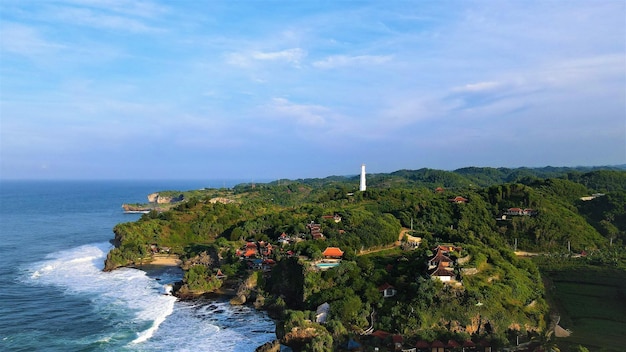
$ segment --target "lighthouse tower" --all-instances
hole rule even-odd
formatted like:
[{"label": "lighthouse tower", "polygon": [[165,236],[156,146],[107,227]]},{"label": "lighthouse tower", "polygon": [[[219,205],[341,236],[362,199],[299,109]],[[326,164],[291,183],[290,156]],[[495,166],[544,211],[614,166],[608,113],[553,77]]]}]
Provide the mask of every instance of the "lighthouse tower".
[{"label": "lighthouse tower", "polygon": [[361,167],[360,181],[360,185],[359,190],[361,191],[365,191],[366,189],[366,179],[365,164],[362,164]]}]

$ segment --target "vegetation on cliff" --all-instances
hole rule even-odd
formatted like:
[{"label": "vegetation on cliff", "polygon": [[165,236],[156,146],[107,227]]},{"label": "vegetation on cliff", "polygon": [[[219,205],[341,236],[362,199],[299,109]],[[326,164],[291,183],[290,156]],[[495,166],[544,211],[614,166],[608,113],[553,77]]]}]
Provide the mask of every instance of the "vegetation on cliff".
[{"label": "vegetation on cliff", "polygon": [[[465,168],[451,172],[426,169],[368,176],[368,191],[357,193],[358,177],[331,177],[324,179],[282,180],[266,184],[241,184],[230,190],[200,190],[169,211],[148,213],[136,222],[119,224],[114,229],[114,249],[108,254],[105,270],[147,262],[154,252],[163,251],[179,254],[186,263],[185,285],[189,292],[201,293],[217,290],[224,280],[217,277],[217,270],[230,280],[244,280],[250,270],[267,270],[269,274],[255,284],[255,289],[268,309],[283,323],[280,330],[284,342],[303,350],[323,350],[344,342],[347,336],[376,329],[402,335],[406,341],[481,338],[496,346],[509,344],[512,336],[546,330],[549,310],[540,273],[533,261],[513,255],[514,249],[546,254],[546,259],[581,253],[590,265],[609,265],[621,270],[626,229],[626,172],[618,170],[582,170],[558,168],[530,169]],[[441,243],[456,248],[449,253],[456,284],[447,284],[432,279],[430,261]],[[330,270],[320,270],[314,265],[327,247],[339,247],[343,252],[342,262]],[[320,324],[316,310],[325,303],[329,305],[328,319]],[[422,240],[418,248],[407,243],[408,235]],[[394,295],[384,298],[381,288],[392,287]],[[258,253],[264,253],[261,259],[254,259]]]}]

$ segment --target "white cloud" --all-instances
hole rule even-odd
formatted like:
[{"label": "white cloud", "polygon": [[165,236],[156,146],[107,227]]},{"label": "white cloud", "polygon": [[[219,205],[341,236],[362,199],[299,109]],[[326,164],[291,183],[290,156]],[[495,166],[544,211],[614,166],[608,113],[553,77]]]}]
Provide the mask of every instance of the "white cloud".
[{"label": "white cloud", "polygon": [[322,60],[317,61],[313,63],[313,66],[318,68],[325,69],[330,69],[340,67],[350,66],[357,65],[379,65],[388,62],[392,60],[393,56],[389,55],[362,55],[358,56],[338,55],[333,55],[335,56],[330,56]]},{"label": "white cloud", "polygon": [[502,84],[498,82],[490,81],[485,82],[479,82],[475,83],[467,84],[463,86],[453,88],[451,91],[461,93],[470,93],[490,91],[494,90],[502,86]]},{"label": "white cloud", "polygon": [[329,113],[328,109],[322,106],[316,105],[296,104],[284,98],[273,98],[267,108],[272,115],[294,120],[298,124],[309,126],[321,126],[326,123],[326,119],[325,115]]},{"label": "white cloud", "polygon": [[137,33],[160,32],[162,29],[148,25],[144,20],[121,14],[109,14],[99,10],[94,10],[86,8],[76,8],[67,7],[56,9],[53,15],[56,19],[68,24],[77,25],[103,29],[109,29]]},{"label": "white cloud", "polygon": [[25,25],[9,23],[3,23],[0,27],[0,46],[3,51],[26,56],[34,56],[65,48],[63,45],[45,39],[37,29]]},{"label": "white cloud", "polygon": [[246,52],[248,53],[238,52],[230,53],[226,55],[226,63],[237,66],[250,66],[253,62],[260,61],[283,62],[289,63],[296,66],[299,66],[301,60],[307,55],[306,51],[300,48],[293,48],[280,51],[272,51],[268,52],[258,51]]},{"label": "white cloud", "polygon": [[300,60],[306,56],[306,52],[299,48],[294,48],[281,51],[271,52],[254,52],[251,57],[257,60],[267,60],[272,61],[276,60],[289,62],[292,63],[299,63]]}]

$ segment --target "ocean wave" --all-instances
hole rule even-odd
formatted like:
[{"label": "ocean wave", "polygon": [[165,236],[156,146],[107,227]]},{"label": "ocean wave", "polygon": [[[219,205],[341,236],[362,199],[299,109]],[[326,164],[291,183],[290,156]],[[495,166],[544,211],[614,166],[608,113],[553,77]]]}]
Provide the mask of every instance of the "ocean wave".
[{"label": "ocean wave", "polygon": [[[126,330],[134,331],[135,336],[131,343],[136,344],[144,342],[151,338],[161,325],[174,310],[175,297],[163,295],[163,285],[157,281],[147,276],[145,272],[136,269],[124,268],[109,272],[102,272],[104,260],[112,245],[106,243],[90,244],[54,253],[47,256],[45,260],[33,264],[26,270],[29,274],[26,281],[30,284],[59,287],[68,294],[89,296],[94,305],[94,309],[101,312],[107,316],[117,316],[120,321],[126,312],[132,312],[133,318],[125,325]],[[123,327],[125,322],[120,322],[116,324]]]},{"label": "ocean wave", "polygon": [[167,274],[169,280],[154,280],[143,271],[129,268],[121,268],[111,272],[102,272],[103,262],[111,246],[107,242],[73,248],[54,253],[28,267],[22,279],[31,285],[56,287],[67,294],[88,298],[95,313],[103,319],[103,325],[111,328],[73,342],[78,346],[107,351],[125,350],[130,351],[197,351],[199,346],[207,346],[216,351],[250,352],[262,344],[275,338],[275,324],[267,315],[245,306],[232,306],[226,301],[210,301],[179,302],[174,296],[163,295],[164,287],[172,277]]}]

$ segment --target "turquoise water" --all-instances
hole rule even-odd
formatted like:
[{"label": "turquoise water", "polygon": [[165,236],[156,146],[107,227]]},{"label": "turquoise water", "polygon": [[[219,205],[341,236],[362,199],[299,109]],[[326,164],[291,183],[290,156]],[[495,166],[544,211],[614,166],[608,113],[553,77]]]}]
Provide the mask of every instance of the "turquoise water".
[{"label": "turquoise water", "polygon": [[264,314],[247,307],[232,307],[225,301],[181,302],[170,296],[162,295],[163,285],[179,279],[181,274],[175,267],[147,272],[133,269],[123,269],[108,273],[101,272],[106,254],[111,247],[108,241],[113,237],[112,228],[117,223],[137,220],[141,214],[123,214],[121,203],[145,202],[147,194],[161,190],[181,190],[224,186],[223,180],[213,184],[204,182],[66,181],[1,181],[0,186],[0,278],[3,288],[0,292],[0,350],[21,351],[193,351],[201,350],[220,351],[253,351],[258,345],[275,338],[273,322]]},{"label": "turquoise water", "polygon": [[341,264],[339,263],[319,263],[315,265],[322,269],[334,268],[335,267]]}]

